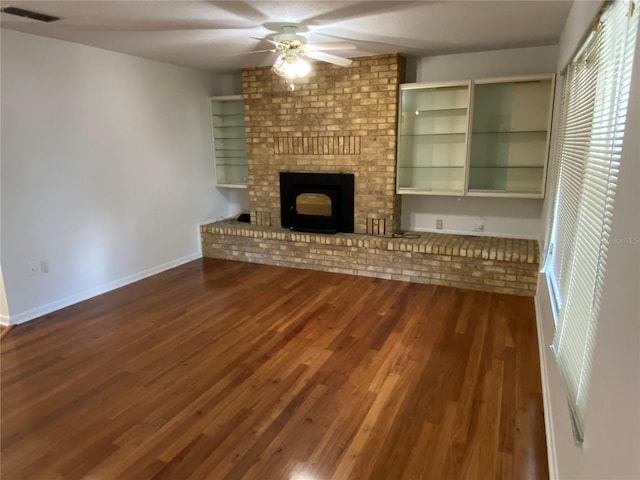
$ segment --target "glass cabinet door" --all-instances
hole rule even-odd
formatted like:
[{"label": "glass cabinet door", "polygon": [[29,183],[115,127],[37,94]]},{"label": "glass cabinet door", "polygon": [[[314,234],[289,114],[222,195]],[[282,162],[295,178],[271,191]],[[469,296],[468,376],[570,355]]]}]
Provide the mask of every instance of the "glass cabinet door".
[{"label": "glass cabinet door", "polygon": [[469,95],[469,82],[464,83],[432,85],[424,84],[402,85],[400,93],[397,187],[399,193],[442,194],[462,195],[465,189],[465,170],[467,151],[467,142]]},{"label": "glass cabinet door", "polygon": [[228,97],[214,97],[210,98],[212,121],[215,162],[216,185],[231,188],[246,188],[248,174],[246,140],[243,101],[241,96],[230,96]]},{"label": "glass cabinet door", "polygon": [[545,183],[553,89],[553,76],[545,76],[540,78],[475,84],[473,92],[473,109],[468,181],[468,194],[473,195],[542,197]]}]

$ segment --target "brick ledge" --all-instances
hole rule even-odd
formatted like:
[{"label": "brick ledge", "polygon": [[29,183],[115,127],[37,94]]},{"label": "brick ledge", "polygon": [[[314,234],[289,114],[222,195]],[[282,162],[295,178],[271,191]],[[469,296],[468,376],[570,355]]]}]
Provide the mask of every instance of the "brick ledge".
[{"label": "brick ledge", "polygon": [[538,242],[534,240],[517,239],[497,237],[442,234],[427,232],[405,232],[421,235],[418,239],[398,237],[377,237],[372,235],[339,233],[332,235],[313,233],[296,232],[278,227],[261,226],[238,222],[234,220],[224,220],[200,226],[201,233],[254,238],[258,239],[290,241],[299,243],[368,248],[391,251],[410,252],[499,261],[515,263],[538,264],[539,258]]}]

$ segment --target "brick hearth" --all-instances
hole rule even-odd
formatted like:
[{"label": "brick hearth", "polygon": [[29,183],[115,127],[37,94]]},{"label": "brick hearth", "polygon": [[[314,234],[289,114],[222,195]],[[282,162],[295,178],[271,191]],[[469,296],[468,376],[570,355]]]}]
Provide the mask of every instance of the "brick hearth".
[{"label": "brick hearth", "polygon": [[427,233],[420,233],[420,238],[412,239],[341,233],[333,235],[293,232],[283,228],[252,225],[230,221],[223,221],[201,226],[203,255],[209,257],[374,277],[528,296],[535,295],[538,267],[538,243],[533,240],[521,240],[491,237],[480,237]]}]

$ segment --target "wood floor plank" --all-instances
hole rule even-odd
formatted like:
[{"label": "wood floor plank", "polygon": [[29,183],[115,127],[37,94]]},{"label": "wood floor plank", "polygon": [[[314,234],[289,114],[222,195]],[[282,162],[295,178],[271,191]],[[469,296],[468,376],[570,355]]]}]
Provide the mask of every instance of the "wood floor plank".
[{"label": "wood floor plank", "polygon": [[300,478],[344,480],[493,479],[548,479],[534,306],[529,298],[211,259],[201,259],[13,328],[1,341],[1,478],[22,479],[234,479],[238,480]]}]

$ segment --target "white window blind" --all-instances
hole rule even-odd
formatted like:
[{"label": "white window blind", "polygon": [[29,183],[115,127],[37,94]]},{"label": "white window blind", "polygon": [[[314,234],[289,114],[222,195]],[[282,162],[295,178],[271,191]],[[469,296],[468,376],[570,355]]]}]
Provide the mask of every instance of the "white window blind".
[{"label": "white window blind", "polygon": [[620,163],[639,13],[630,0],[619,0],[609,4],[597,23],[597,27],[587,40],[567,69],[563,91],[556,155],[559,168],[550,250],[546,268],[557,313],[555,335],[552,347],[560,373],[565,381],[578,439],[582,440],[586,415],[593,353],[597,330],[615,192]]}]

